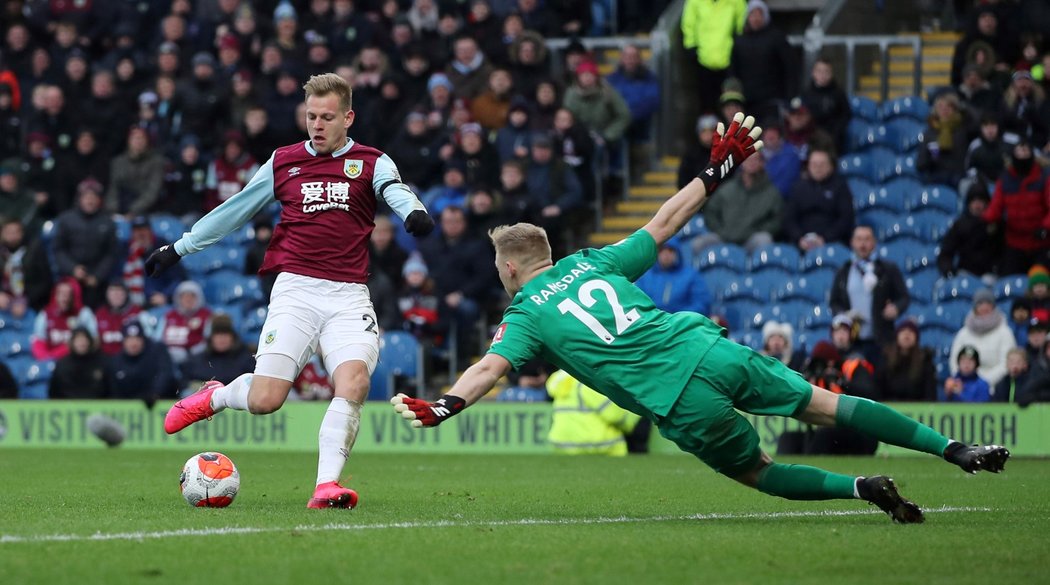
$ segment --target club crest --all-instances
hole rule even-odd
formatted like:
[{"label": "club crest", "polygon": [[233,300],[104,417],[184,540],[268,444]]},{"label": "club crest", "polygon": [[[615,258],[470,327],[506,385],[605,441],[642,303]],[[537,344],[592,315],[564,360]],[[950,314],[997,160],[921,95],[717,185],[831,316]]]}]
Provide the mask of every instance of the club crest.
[{"label": "club crest", "polygon": [[267,332],[265,336],[264,343],[267,345],[272,344],[275,340],[276,336],[276,332],[274,329],[273,331]]},{"label": "club crest", "polygon": [[363,161],[358,159],[344,160],[344,174],[351,179],[355,179],[361,175],[363,168]]}]

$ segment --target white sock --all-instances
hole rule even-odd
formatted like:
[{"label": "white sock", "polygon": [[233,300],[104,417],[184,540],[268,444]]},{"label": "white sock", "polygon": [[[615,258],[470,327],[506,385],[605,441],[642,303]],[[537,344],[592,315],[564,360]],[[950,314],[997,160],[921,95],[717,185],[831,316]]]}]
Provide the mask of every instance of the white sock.
[{"label": "white sock", "polygon": [[211,400],[211,406],[216,413],[229,408],[236,410],[244,411],[248,411],[248,395],[250,388],[253,374],[249,373],[245,373],[235,379],[230,383],[214,391]]},{"label": "white sock", "polygon": [[863,476],[861,476],[856,478],[853,489],[854,493],[854,498],[861,499],[859,491],[859,483],[866,478]]},{"label": "white sock", "polygon": [[338,480],[355,441],[359,427],[362,404],[342,398],[336,397],[332,401],[321,423],[319,434],[319,454],[317,480],[317,485]]}]

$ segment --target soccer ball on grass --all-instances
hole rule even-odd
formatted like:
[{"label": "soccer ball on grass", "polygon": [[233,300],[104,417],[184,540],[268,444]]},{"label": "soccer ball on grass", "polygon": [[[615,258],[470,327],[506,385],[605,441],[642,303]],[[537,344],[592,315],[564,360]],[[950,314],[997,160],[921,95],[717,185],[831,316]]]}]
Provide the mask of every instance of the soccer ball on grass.
[{"label": "soccer ball on grass", "polygon": [[232,460],[223,454],[214,452],[204,452],[192,457],[186,462],[180,477],[180,490],[187,503],[196,507],[226,507],[232,502],[239,490],[240,483],[239,474]]}]

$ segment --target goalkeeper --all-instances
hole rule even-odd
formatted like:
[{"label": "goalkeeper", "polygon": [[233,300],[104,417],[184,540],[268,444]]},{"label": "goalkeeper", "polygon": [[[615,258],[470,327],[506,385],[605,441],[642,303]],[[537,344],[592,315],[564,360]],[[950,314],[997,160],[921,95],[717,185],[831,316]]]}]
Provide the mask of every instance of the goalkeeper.
[{"label": "goalkeeper", "polygon": [[809,466],[778,464],[760,449],[757,431],[736,409],[753,414],[788,416],[812,424],[844,427],[865,433],[881,441],[941,457],[971,473],[1002,470],[1010,452],[997,445],[972,447],[956,442],[880,403],[817,388],[775,359],[764,356],[725,338],[725,330],[704,316],[688,312],[670,314],[659,310],[633,282],[654,264],[659,246],[677,233],[742,162],[762,147],[753,118],[737,114],[727,130],[719,124],[708,168],[665,203],[647,225],[619,243],[599,249],[585,249],[554,264],[545,231],[528,223],[497,227],[490,232],[501,282],[512,298],[487,354],[467,371],[435,404],[399,395],[392,399],[396,410],[416,426],[436,426],[482,397],[503,375],[537,355],[559,367],[625,409],[650,419],[662,435],[724,475],[765,493],[795,500],[860,499],[876,505],[899,523],[923,522],[922,509],[899,494],[892,480],[886,476],[853,477]]}]

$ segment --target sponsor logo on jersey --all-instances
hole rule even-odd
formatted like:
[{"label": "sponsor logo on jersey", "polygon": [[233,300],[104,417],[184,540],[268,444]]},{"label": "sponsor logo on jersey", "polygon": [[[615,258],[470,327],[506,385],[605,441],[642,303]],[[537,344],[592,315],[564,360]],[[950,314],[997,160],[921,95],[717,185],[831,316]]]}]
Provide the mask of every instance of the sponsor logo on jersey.
[{"label": "sponsor logo on jersey", "polygon": [[501,342],[504,336],[507,326],[506,324],[502,324],[496,329],[492,342],[494,344]]},{"label": "sponsor logo on jersey", "polygon": [[273,343],[276,339],[276,331],[272,329],[272,331],[265,333],[264,344],[268,345]]},{"label": "sponsor logo on jersey", "polygon": [[297,166],[295,166],[288,170],[288,175],[292,177],[297,176],[301,173],[301,168]]},{"label": "sponsor logo on jersey", "polygon": [[344,160],[344,174],[351,179],[356,179],[361,175],[363,168],[363,160],[358,159]]},{"label": "sponsor logo on jersey", "polygon": [[317,181],[315,182],[305,182],[301,184],[301,193],[303,197],[303,213],[312,213],[332,209],[340,209],[344,211],[350,211],[348,203],[350,182],[327,182]]}]

